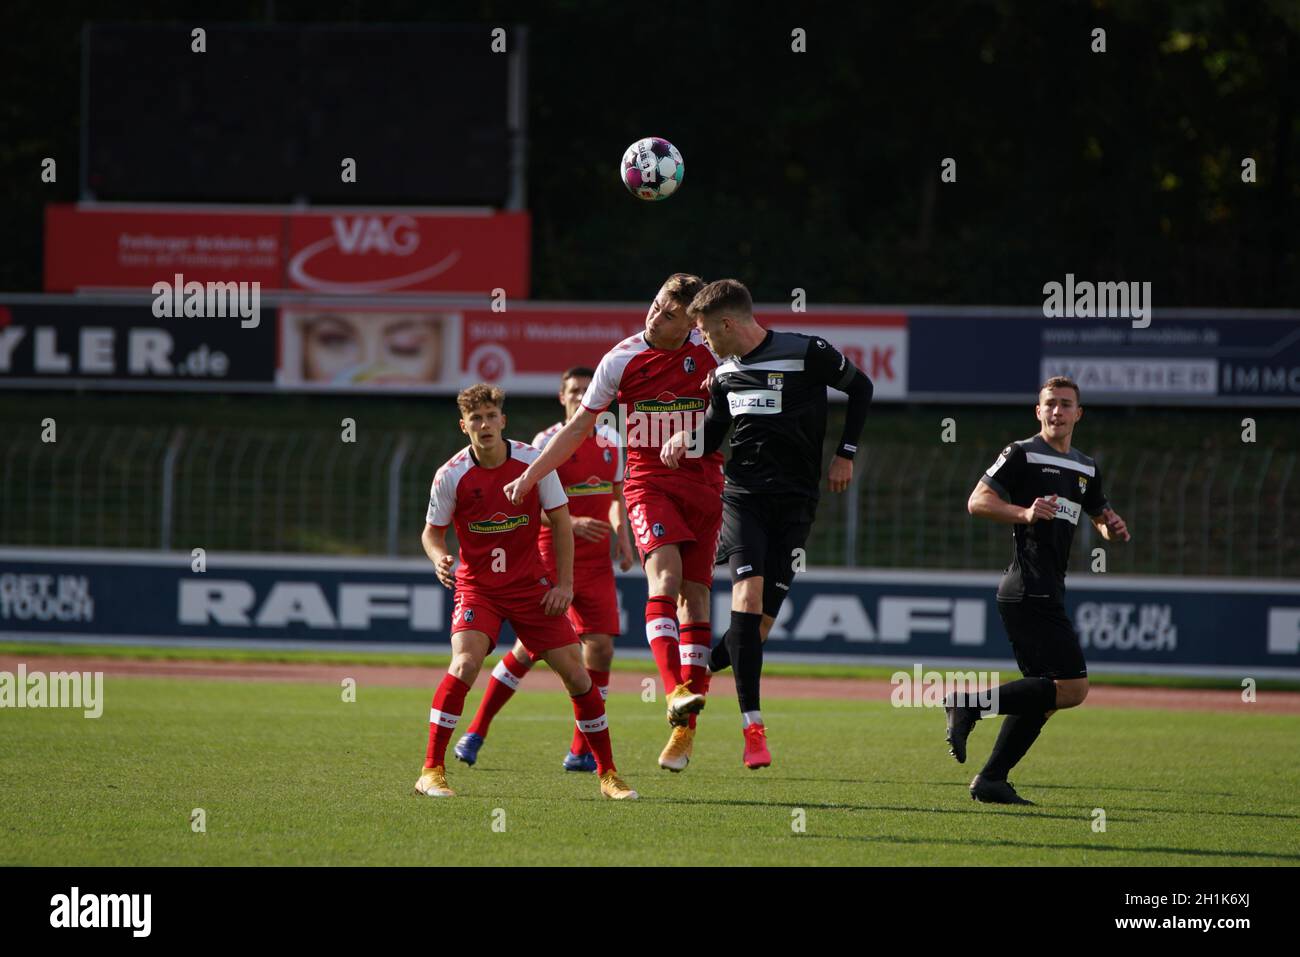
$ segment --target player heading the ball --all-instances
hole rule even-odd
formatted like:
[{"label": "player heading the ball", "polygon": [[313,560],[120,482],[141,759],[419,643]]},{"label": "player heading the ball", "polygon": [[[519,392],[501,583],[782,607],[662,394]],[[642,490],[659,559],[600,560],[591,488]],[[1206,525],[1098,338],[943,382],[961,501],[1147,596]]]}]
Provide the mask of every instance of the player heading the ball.
[{"label": "player heading the ball", "polygon": [[662,284],[648,310],[643,331],[618,343],[600,360],[579,412],[554,436],[539,457],[506,490],[512,502],[518,502],[573,454],[596,424],[598,415],[617,403],[619,421],[636,423],[626,434],[627,469],[624,490],[630,521],[649,583],[644,626],[667,696],[667,719],[674,730],[658,761],[662,769],[684,771],[692,754],[696,715],[704,708],[709,681],[708,658],[712,642],[708,615],[715,549],[721,522],[722,469],[720,453],[687,458],[677,470],[659,461],[661,443],[680,428],[684,416],[702,418],[709,398],[705,381],[718,362],[687,314],[687,306],[704,285],[699,276],[676,272]]}]

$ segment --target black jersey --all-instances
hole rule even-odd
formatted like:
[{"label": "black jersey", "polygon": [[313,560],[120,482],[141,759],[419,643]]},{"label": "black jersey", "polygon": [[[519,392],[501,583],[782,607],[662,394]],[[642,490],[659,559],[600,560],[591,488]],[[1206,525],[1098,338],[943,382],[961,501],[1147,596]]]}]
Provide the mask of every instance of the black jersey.
[{"label": "black jersey", "polygon": [[1097,516],[1107,507],[1099,470],[1092,459],[1075,449],[1062,453],[1053,448],[1039,435],[1009,444],[980,479],[1005,500],[1018,506],[1027,507],[1037,498],[1057,495],[1055,520],[1013,525],[1013,557],[1000,582],[997,597],[999,601],[1018,601],[1026,597],[1063,600],[1067,564],[1075,530],[1082,515]]},{"label": "black jersey", "polygon": [[818,499],[827,415],[827,386],[850,393],[850,410],[838,454],[852,460],[872,391],[870,380],[824,339],[788,332],[768,331],[761,343],[747,355],[722,362],[716,370],[705,426],[706,452],[734,425],[725,472],[726,489],[732,493],[775,493]]}]

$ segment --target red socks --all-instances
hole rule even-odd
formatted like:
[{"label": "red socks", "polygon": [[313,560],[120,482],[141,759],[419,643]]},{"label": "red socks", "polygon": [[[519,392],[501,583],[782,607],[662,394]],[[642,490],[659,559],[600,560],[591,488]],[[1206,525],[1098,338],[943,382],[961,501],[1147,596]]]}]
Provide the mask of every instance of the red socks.
[{"label": "red socks", "polygon": [[679,653],[680,669],[683,679],[691,681],[691,690],[700,693],[706,693],[707,687],[708,664],[711,648],[711,625],[707,622],[688,622],[680,626]]},{"label": "red socks", "polygon": [[572,697],[573,706],[578,730],[585,739],[587,746],[595,756],[598,774],[603,774],[607,771],[615,770],[604,702],[601,693],[594,681],[586,693]]},{"label": "red socks", "polygon": [[486,690],[468,731],[486,738],[491,722],[500,710],[510,699],[534,663],[531,658],[526,657],[521,661],[514,656],[512,648],[498,663],[493,670]]},{"label": "red socks", "polygon": [[[588,672],[603,701],[606,701],[610,674],[608,671],[599,671],[588,668]],[[580,729],[576,728],[569,752],[575,754],[583,754],[589,750],[585,737]]]},{"label": "red socks", "polygon": [[434,693],[430,715],[430,729],[425,768],[445,765],[445,754],[447,745],[461,715],[466,695],[470,689],[468,685],[448,672]]},{"label": "red socks", "polygon": [[678,625],[676,615],[676,601],[666,596],[651,596],[647,601],[645,609],[645,631],[666,693],[670,693],[682,680],[678,642]]}]

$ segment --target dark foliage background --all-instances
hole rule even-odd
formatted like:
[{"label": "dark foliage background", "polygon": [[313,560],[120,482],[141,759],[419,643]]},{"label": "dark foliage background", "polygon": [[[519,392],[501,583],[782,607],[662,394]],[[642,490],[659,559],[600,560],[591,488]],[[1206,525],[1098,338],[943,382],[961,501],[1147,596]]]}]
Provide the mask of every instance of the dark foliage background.
[{"label": "dark foliage background", "polygon": [[[1283,0],[982,1],[847,5],[810,14],[783,4],[692,4],[346,2],[56,3],[10,0],[0,34],[0,290],[40,289],[42,206],[76,199],[82,21],[89,19],[200,25],[217,22],[460,22],[529,27],[529,205],[534,215],[534,297],[642,300],[674,268],[743,278],[761,299],[782,300],[801,287],[811,302],[1038,304],[1043,283],[1071,271],[1081,278],[1151,281],[1158,306],[1295,306],[1300,300],[1297,230],[1300,150],[1300,3]],[[614,170],[625,145],[643,135],[664,135],[683,149],[688,169],[682,192],[664,204],[640,204],[624,192]],[[57,157],[59,183],[40,184],[40,161]],[[940,161],[957,159],[958,182],[940,183]],[[807,30],[807,54],[789,50],[794,27]],[[1093,28],[1107,30],[1107,53],[1090,52]],[[1240,180],[1245,156],[1258,162],[1258,183]],[[421,103],[411,102],[411,123],[420,124]]]}]

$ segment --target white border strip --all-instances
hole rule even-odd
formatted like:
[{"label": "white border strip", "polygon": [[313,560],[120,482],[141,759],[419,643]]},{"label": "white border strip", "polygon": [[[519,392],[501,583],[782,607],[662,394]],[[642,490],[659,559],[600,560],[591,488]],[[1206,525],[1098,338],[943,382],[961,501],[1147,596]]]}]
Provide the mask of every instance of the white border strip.
[{"label": "white border strip", "polygon": [[[1133,591],[1216,592],[1246,594],[1300,595],[1300,579],[1255,579],[1195,578],[1149,575],[1076,575],[1067,580],[1067,590],[1090,591],[1108,590]],[[392,571],[433,573],[427,558],[387,558],[326,556],[274,553],[207,552],[208,569],[248,567],[290,571],[296,568],[344,571]],[[852,569],[814,566],[798,577],[801,582],[815,583],[986,587],[995,590],[1001,578],[1000,572]],[[15,548],[0,547],[0,561],[36,561],[70,564],[84,562],[125,565],[156,565],[189,568],[192,560],[190,553],[123,549],[72,549],[37,547]],[[617,577],[640,577],[640,572],[615,572]]]},{"label": "white border strip", "polygon": [[[451,645],[446,643],[369,643],[292,640],[225,639],[120,635],[110,637],[68,633],[0,632],[0,641],[34,644],[101,646],[139,646],[178,649],[226,649],[280,651],[308,651],[347,654],[379,653],[384,654],[451,655]],[[1244,676],[1293,680],[1300,680],[1300,668],[1190,665],[1136,664],[1089,661],[1089,674],[1120,674],[1220,678],[1238,680]],[[785,664],[905,668],[910,672],[918,662],[917,657],[828,655],[813,653],[775,652],[764,654],[765,660]],[[1014,676],[1019,670],[1011,659],[927,657],[919,662],[926,670],[998,670]],[[618,658],[650,661],[654,658],[647,648],[620,646],[616,648]]]}]

